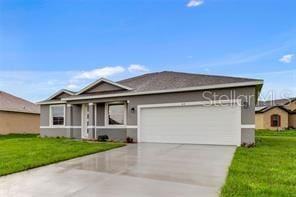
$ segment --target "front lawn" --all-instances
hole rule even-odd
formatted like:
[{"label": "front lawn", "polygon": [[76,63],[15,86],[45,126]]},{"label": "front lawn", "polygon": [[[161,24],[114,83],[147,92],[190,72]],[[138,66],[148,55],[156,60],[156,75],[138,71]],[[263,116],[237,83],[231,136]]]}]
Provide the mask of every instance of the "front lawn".
[{"label": "front lawn", "polygon": [[124,144],[116,143],[102,143],[79,141],[68,139],[63,138],[59,139],[55,138],[38,138],[37,135],[31,134],[14,134],[10,135],[0,135],[0,176],[29,169],[73,158],[85,155],[108,150],[119,147],[124,146]]},{"label": "front lawn", "polygon": [[226,182],[221,192],[221,196],[264,196],[268,197],[273,196],[296,196],[296,131],[279,132],[263,131],[256,132],[256,148],[246,148],[240,147],[236,150],[228,175]]},{"label": "front lawn", "polygon": [[296,130],[290,130],[278,131],[262,130],[257,130],[256,132],[256,136],[295,136],[296,138]]}]

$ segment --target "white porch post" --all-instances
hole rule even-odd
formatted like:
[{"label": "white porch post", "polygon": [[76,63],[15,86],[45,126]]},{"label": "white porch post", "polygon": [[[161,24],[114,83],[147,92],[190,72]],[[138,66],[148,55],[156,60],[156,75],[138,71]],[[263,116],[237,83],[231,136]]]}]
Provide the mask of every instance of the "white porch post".
[{"label": "white porch post", "polygon": [[73,137],[72,134],[72,128],[71,130],[72,122],[72,106],[71,104],[67,104],[66,111],[66,126],[68,126],[67,129],[67,137],[71,138]]},{"label": "white porch post", "polygon": [[95,111],[94,106],[95,106],[94,103],[90,103],[88,104],[89,110],[89,123],[88,127],[89,139],[95,139],[94,133],[95,129],[95,113],[94,109]]}]

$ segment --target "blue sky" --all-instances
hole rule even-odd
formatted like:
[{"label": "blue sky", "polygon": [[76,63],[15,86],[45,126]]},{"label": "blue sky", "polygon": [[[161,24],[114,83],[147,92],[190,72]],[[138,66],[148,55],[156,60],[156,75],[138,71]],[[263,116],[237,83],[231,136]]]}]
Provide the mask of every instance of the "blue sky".
[{"label": "blue sky", "polygon": [[117,80],[149,72],[169,70],[198,73],[241,76],[246,77],[261,78],[265,80],[262,96],[267,99],[273,91],[276,97],[296,96],[296,1],[292,0],[279,1],[275,0],[138,0],[119,0],[115,1],[99,0],[72,1],[0,0],[0,89],[36,102],[45,99],[60,88],[78,89],[100,77],[106,77],[113,80]]}]

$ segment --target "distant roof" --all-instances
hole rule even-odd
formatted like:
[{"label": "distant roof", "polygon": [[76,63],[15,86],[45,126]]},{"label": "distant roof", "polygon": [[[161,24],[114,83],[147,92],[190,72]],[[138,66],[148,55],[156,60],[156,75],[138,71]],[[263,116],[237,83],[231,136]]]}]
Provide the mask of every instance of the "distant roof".
[{"label": "distant roof", "polygon": [[268,106],[283,105],[281,106],[285,105],[294,100],[296,100],[296,98],[287,98],[283,99],[270,100],[266,101],[259,101],[257,106]]},{"label": "distant roof", "polygon": [[294,113],[294,112],[290,110],[283,106],[279,105],[275,105],[275,106],[258,107],[255,108],[255,112],[258,113],[263,113],[270,110],[274,108],[279,108],[287,112],[288,113]]},{"label": "distant roof", "polygon": [[3,91],[0,91],[0,111],[8,111],[17,112],[30,113],[34,113],[39,114],[40,112],[40,106],[33,103],[23,99],[10,94]]},{"label": "distant roof", "polygon": [[202,86],[213,85],[232,83],[247,82],[254,81],[258,81],[258,79],[254,79],[234,77],[222,76],[211,75],[197,74],[178,72],[166,71],[158,72],[146,74],[124,80],[118,81],[117,83],[127,86],[133,89],[134,92],[138,92],[151,91],[171,89],[185,88]]},{"label": "distant roof", "polygon": [[277,107],[289,113],[296,113],[296,110],[292,111],[286,107],[286,105],[295,100],[296,100],[296,98],[287,98],[285,99],[281,99],[265,101],[259,101],[255,109],[256,113],[261,113],[265,112],[269,110]]}]

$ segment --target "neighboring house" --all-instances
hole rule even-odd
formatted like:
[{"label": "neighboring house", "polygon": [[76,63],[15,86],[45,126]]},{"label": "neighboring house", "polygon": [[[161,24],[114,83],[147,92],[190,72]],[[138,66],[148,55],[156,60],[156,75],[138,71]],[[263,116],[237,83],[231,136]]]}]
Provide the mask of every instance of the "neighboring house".
[{"label": "neighboring house", "polygon": [[19,133],[39,133],[40,127],[40,110],[39,106],[26,100],[20,98],[7,93],[0,90],[0,134]]},{"label": "neighboring house", "polygon": [[266,102],[261,101],[259,102],[257,107],[256,108],[256,120],[255,118],[256,125],[256,129],[282,130],[284,129],[291,128],[296,128],[296,98],[291,98],[293,99],[283,99],[271,101],[264,101]]},{"label": "neighboring house", "polygon": [[[67,90],[60,90],[46,100],[39,103],[41,107],[41,136],[62,136],[74,138],[95,139],[100,135],[108,135],[110,139],[122,141],[131,136],[135,141],[140,142],[178,143],[201,144],[236,145],[254,142],[255,116],[255,107],[258,94],[264,82],[260,80],[231,77],[203,75],[164,71],[165,72],[151,73],[116,82],[102,78],[75,93]],[[251,99],[245,100],[245,96]]]}]

